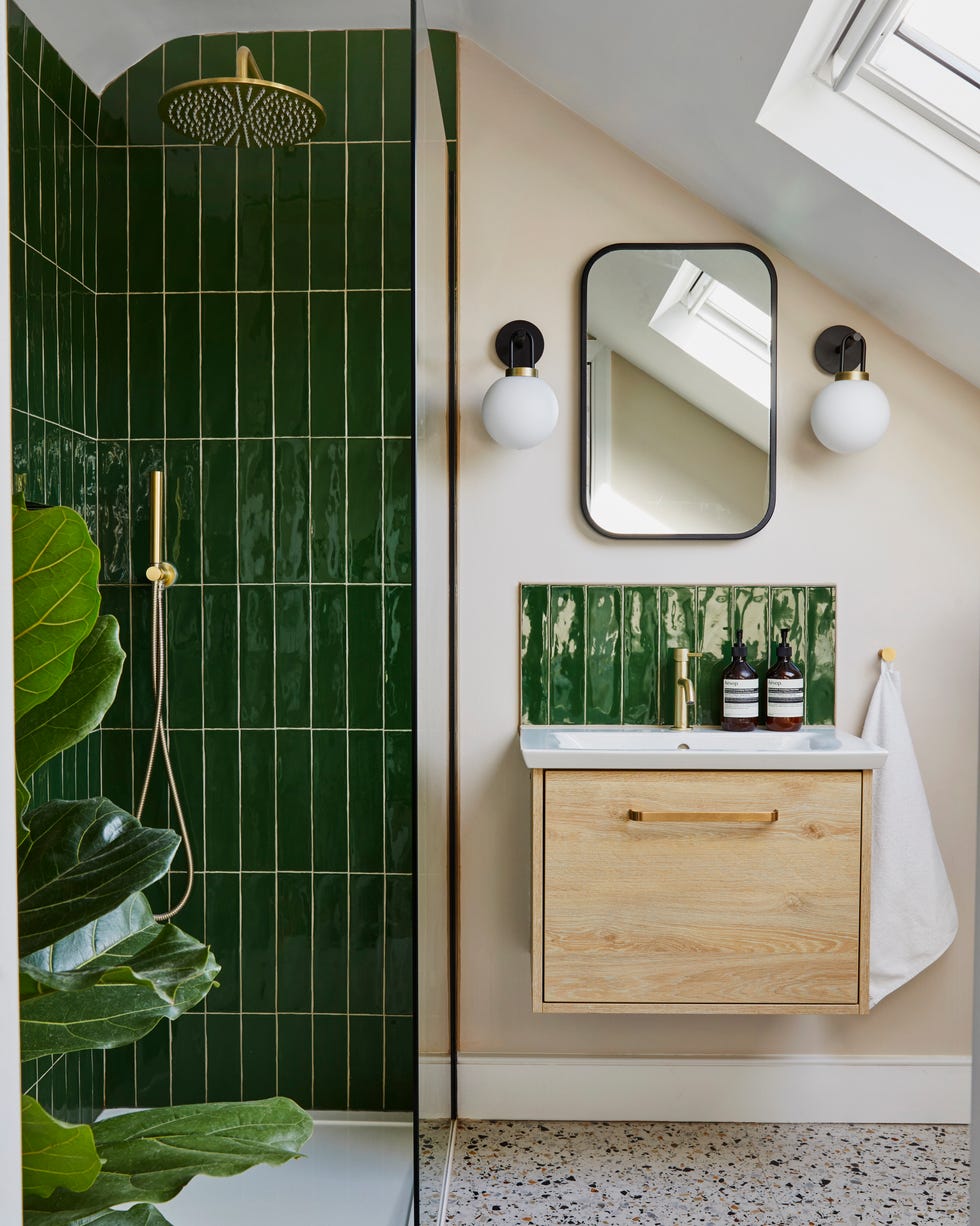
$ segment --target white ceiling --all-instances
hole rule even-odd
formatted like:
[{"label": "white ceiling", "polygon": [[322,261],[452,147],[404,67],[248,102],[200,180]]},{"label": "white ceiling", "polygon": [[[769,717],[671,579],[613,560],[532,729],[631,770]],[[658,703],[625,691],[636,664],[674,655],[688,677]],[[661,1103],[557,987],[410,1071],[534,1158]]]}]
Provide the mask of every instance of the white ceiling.
[{"label": "white ceiling", "polygon": [[[980,277],[971,269],[754,122],[809,6],[809,0],[682,0],[479,0],[424,0],[429,24],[458,30],[583,117],[737,221],[955,371],[980,386],[980,345],[975,341],[980,310]],[[24,10],[91,86],[99,89],[156,45],[176,35],[231,30],[367,27],[407,24],[407,0],[141,0],[21,0]]]}]

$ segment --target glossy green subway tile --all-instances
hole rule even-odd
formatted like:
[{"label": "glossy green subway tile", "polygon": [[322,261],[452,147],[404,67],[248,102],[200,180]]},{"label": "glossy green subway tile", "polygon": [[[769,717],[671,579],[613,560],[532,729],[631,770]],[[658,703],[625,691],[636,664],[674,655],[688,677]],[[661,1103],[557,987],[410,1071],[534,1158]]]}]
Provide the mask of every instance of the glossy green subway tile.
[{"label": "glossy green subway tile", "polygon": [[43,259],[37,252],[28,249],[26,260],[26,340],[27,344],[26,361],[26,381],[27,399],[24,407],[37,417],[43,417],[44,397],[44,329],[41,288]]},{"label": "glossy green subway tile", "polygon": [[280,728],[297,727],[309,728],[311,724],[310,641],[310,592],[307,586],[278,585],[275,590],[275,671],[276,723]]},{"label": "glossy green subway tile", "polygon": [[707,586],[697,588],[697,616],[698,632],[696,649],[702,657],[692,662],[695,666],[689,671],[695,680],[697,704],[692,717],[695,723],[706,725],[720,724],[722,675],[731,661],[732,624],[731,591],[727,586]]},{"label": "glossy green subway tile", "polygon": [[[236,54],[239,42],[234,33],[223,33],[204,36],[200,40],[200,71],[203,78],[233,75],[236,64]],[[271,75],[271,36],[250,33],[247,37],[247,43],[256,57],[263,56],[258,65],[262,71]]]},{"label": "glossy green subway tile", "polygon": [[622,723],[622,592],[621,588],[590,586],[586,592],[586,723]]},{"label": "glossy green subway tile", "polygon": [[40,94],[35,84],[24,75],[22,81],[23,87],[22,100],[23,146],[24,168],[23,178],[24,200],[24,223],[23,233],[26,241],[36,248],[40,242],[41,216],[41,176],[36,170],[40,161]]},{"label": "glossy green subway tile", "polygon": [[379,438],[351,438],[348,442],[348,514],[347,523],[348,545],[348,579],[352,582],[372,582],[382,578],[383,491],[383,445]]},{"label": "glossy green subway tile", "polygon": [[[213,291],[228,291],[236,288],[236,218],[240,209],[248,205],[248,197],[240,206],[238,198],[237,168],[238,164],[236,151],[225,147],[205,146],[200,149],[200,267],[201,289]],[[253,236],[246,236],[247,244],[269,245],[265,234],[260,228]],[[247,167],[250,163],[248,157],[242,159],[242,166]]]},{"label": "glossy green subway tile", "polygon": [[15,484],[15,493],[20,489],[17,483],[21,477],[26,478],[29,461],[29,439],[30,419],[28,414],[14,407],[12,414],[12,451],[13,469]]},{"label": "glossy green subway tile", "polygon": [[273,194],[275,205],[273,210],[274,286],[277,290],[304,290],[310,287],[310,145],[303,144],[291,149],[277,149],[273,155]]},{"label": "glossy green subway tile", "polygon": [[316,954],[313,963],[313,1007],[317,1012],[334,1013],[347,1013],[348,881],[346,873],[315,873],[314,880],[314,947]]},{"label": "glossy green subway tile", "polygon": [[318,872],[345,872],[348,864],[347,795],[347,733],[342,730],[315,730],[313,734],[313,868]]},{"label": "glossy green subway tile", "polygon": [[377,874],[350,873],[350,959],[349,972],[350,994],[349,1008],[352,1013],[380,1013],[383,1007],[384,943],[384,876]]},{"label": "glossy green subway tile", "polygon": [[131,1108],[136,1105],[135,1049],[133,1046],[105,1051],[105,1106],[109,1108]]},{"label": "glossy green subway tile", "polygon": [[165,435],[164,418],[164,323],[162,294],[131,294],[129,300],[129,388],[131,431],[134,437],[161,438]]},{"label": "glossy green subway tile", "polygon": [[203,358],[201,372],[201,431],[205,438],[234,438],[236,431],[236,374],[237,352],[235,299],[232,294],[206,293],[201,296],[201,350]]},{"label": "glossy green subway tile", "polygon": [[306,730],[280,728],[276,735],[276,756],[277,869],[281,873],[285,871],[309,871],[312,863],[312,846],[313,842],[311,732]]},{"label": "glossy green subway tile", "polygon": [[164,150],[165,213],[164,274],[168,292],[198,291],[200,276],[199,218],[201,185],[200,178],[201,154],[197,147],[172,147]]},{"label": "glossy green subway tile", "polygon": [[238,373],[239,433],[240,437],[266,437],[272,434],[273,411],[272,398],[272,294],[240,294],[237,301],[238,317]]},{"label": "glossy green subway tile", "polygon": [[310,87],[310,33],[306,31],[286,31],[273,33],[273,62],[271,70],[276,80],[293,88],[309,93]]},{"label": "glossy green subway tile", "polygon": [[309,873],[279,874],[277,878],[278,901],[277,906],[277,1009],[280,1013],[297,1012],[309,1013],[312,1009],[313,915],[312,878]]},{"label": "glossy green subway tile", "polygon": [[270,585],[248,585],[240,588],[240,705],[239,718],[242,727],[268,728],[274,726],[275,696],[274,668],[275,646],[275,619],[274,590]]},{"label": "glossy green subway tile", "polygon": [[346,137],[347,36],[345,30],[331,31],[313,31],[310,36],[310,92],[323,106],[325,113],[323,125],[314,138],[317,142],[331,141],[342,142]]},{"label": "glossy green subway tile", "polygon": [[271,440],[238,439],[238,532],[239,580],[244,583],[271,582],[273,575],[272,535],[273,515],[273,445]]},{"label": "glossy green subway tile", "polygon": [[412,186],[411,147],[408,143],[384,145],[384,220],[383,224],[384,284],[386,289],[410,289],[412,282],[413,241],[412,236]]},{"label": "glossy green subway tile", "polygon": [[39,30],[29,19],[25,19],[25,32],[22,64],[25,70],[36,82],[39,78],[43,49],[43,40]]},{"label": "glossy green subway tile", "polygon": [[69,236],[68,271],[78,280],[84,280],[84,235],[87,219],[85,204],[85,179],[86,143],[81,133],[73,124],[70,132],[69,145],[70,163],[68,191],[68,200],[60,206],[68,214]]},{"label": "glossy green subway tile", "polygon": [[127,74],[128,116],[128,142],[131,146],[160,145],[163,139],[163,126],[159,117],[157,108],[163,89],[163,48],[158,48],[130,67]]},{"label": "glossy green subway tile", "polygon": [[[205,860],[208,871],[238,872],[241,866],[240,837],[240,794],[241,770],[239,752],[239,734],[237,729],[208,729],[204,735],[204,762]],[[205,706],[207,710],[209,694],[205,690]]]},{"label": "glossy green subway tile", "polygon": [[9,55],[15,64],[19,65],[23,63],[24,42],[27,20],[22,10],[13,2],[8,2],[6,9],[7,39],[7,47]]},{"label": "glossy green subway tile", "polygon": [[219,984],[207,995],[207,1009],[209,1013],[237,1013],[241,1011],[240,972],[242,953],[240,927],[241,921],[239,879],[238,874],[207,871],[204,878],[206,939],[220,965]]},{"label": "glossy green subway tile", "polygon": [[348,1103],[347,1085],[348,1069],[348,1029],[346,1016],[315,1015],[313,1019],[314,1035],[314,1099],[319,1109],[337,1110],[346,1108]]},{"label": "glossy green subway tile", "polygon": [[57,270],[53,264],[43,260],[41,267],[41,317],[43,353],[42,391],[43,415],[47,422],[59,422],[57,323]]},{"label": "glossy green subway tile", "polygon": [[241,1024],[236,1015],[209,1014],[205,1017],[206,1043],[206,1076],[207,1102],[241,1101],[242,1093]]},{"label": "glossy green subway tile", "polygon": [[347,629],[346,588],[340,585],[325,585],[312,588],[312,712],[313,726],[320,728],[341,728],[345,726],[347,698],[346,679],[346,633]]},{"label": "glossy green subway tile", "polygon": [[623,635],[624,679],[623,711],[625,723],[646,725],[659,723],[659,678],[660,674],[659,631],[660,592],[658,587],[628,587],[624,589]]},{"label": "glossy green subway tile", "polygon": [[275,577],[278,582],[303,581],[309,578],[310,555],[309,506],[309,482],[310,444],[308,438],[277,439],[275,446],[275,470],[276,490],[274,532]]},{"label": "glossy green subway tile", "polygon": [[[163,88],[166,90],[201,78],[201,39],[197,34],[168,41],[163,48]],[[183,137],[168,126],[164,124],[164,141],[169,144],[191,144],[189,138]]]},{"label": "glossy green subway tile", "polygon": [[240,817],[242,870],[271,870],[275,863],[276,847],[276,790],[275,769],[276,765],[275,732],[268,730],[242,730],[240,735],[241,787],[242,804]]},{"label": "glossy green subway tile", "polygon": [[271,1014],[246,1014],[242,1018],[242,1086],[243,1096],[246,1101],[271,1097],[276,1094],[276,1075],[277,1053],[276,1047],[277,1017]]},{"label": "glossy green subway tile", "polygon": [[406,1112],[412,1110],[415,1094],[415,1082],[413,1071],[415,1059],[415,1038],[412,1018],[407,1016],[389,1016],[384,1019],[385,1067],[384,1084],[384,1110],[389,1111]]},{"label": "glossy green subway tile", "polygon": [[380,1110],[383,1106],[383,1018],[376,1016],[351,1016],[349,1023],[349,1086],[348,1109],[353,1110]]},{"label": "glossy green subway tile", "polygon": [[[242,1003],[244,1011],[270,1012],[275,1010],[276,964],[276,930],[275,919],[276,897],[276,875],[269,872],[244,872],[241,879],[242,897],[242,948],[249,953],[242,963]],[[273,824],[273,816],[271,812],[261,818]]]},{"label": "glossy green subway tile", "polygon": [[234,440],[204,440],[201,445],[201,498],[202,572],[205,583],[233,583],[237,577],[237,523],[236,446]]},{"label": "glossy green subway tile", "polygon": [[360,143],[347,145],[347,192],[349,201],[357,201],[356,209],[348,207],[347,232],[347,289],[380,289],[382,285],[382,223],[383,157],[381,144]]},{"label": "glossy green subway tile", "polygon": [[71,304],[71,282],[69,277],[59,269],[56,276],[58,402],[57,419],[63,426],[77,430],[83,423],[83,412],[76,415],[74,409],[71,378],[72,323]]},{"label": "glossy green subway tile", "polygon": [[12,405],[26,413],[28,404],[27,351],[28,335],[27,326],[27,267],[25,246],[20,240],[12,237],[10,244],[11,350]]},{"label": "glossy green subway tile", "polygon": [[345,374],[345,298],[344,294],[323,292],[310,295],[310,367],[311,433],[322,436],[342,436],[345,432],[346,409]]},{"label": "glossy green subway tile", "polygon": [[550,588],[550,612],[551,656],[549,682],[549,721],[558,724],[582,724],[585,716],[585,588],[572,586],[554,587]]},{"label": "glossy green subway tile", "polygon": [[349,434],[369,436],[382,434],[382,338],[381,319],[382,297],[381,293],[359,293],[348,295],[347,311],[348,327],[347,362],[347,418]]},{"label": "glossy green subway tile", "polygon": [[521,590],[520,664],[521,672],[521,724],[544,724],[548,723],[549,703],[550,626],[550,595],[548,585],[524,585]]},{"label": "glossy green subway tile", "polygon": [[55,243],[53,257],[59,268],[68,270],[71,265],[70,211],[71,197],[70,166],[71,149],[70,122],[64,113],[56,109],[54,113],[54,181],[55,203]]},{"label": "glossy green subway tile", "polygon": [[202,727],[202,698],[200,681],[202,665],[202,624],[200,591],[192,587],[184,587],[177,584],[167,593],[170,663],[175,675],[187,677],[190,684],[170,687],[169,704],[171,723],[176,727]]},{"label": "glossy green subway tile", "polygon": [[673,649],[679,647],[697,650],[698,621],[697,616],[697,589],[692,587],[662,587],[660,597],[660,616],[658,654],[661,662],[660,675],[660,705],[661,719],[664,724],[674,724],[674,686]]},{"label": "glossy green subway tile", "polygon": [[169,1024],[163,1021],[136,1044],[137,1107],[159,1107],[169,1105],[171,1077]]},{"label": "glossy green subway tile", "polygon": [[385,625],[385,727],[393,729],[406,729],[411,727],[413,719],[413,693],[412,674],[414,637],[413,626],[413,604],[411,587],[406,586],[384,588]]},{"label": "glossy green subway tile", "polygon": [[384,35],[384,141],[408,141],[411,137],[411,75],[413,55],[410,30],[385,30]]},{"label": "glossy green subway tile", "polygon": [[383,733],[379,731],[351,731],[348,736],[349,750],[348,823],[350,842],[349,863],[352,871],[365,872],[383,872],[385,867],[384,856],[384,748]]},{"label": "glossy green subway tile", "polygon": [[49,259],[54,260],[56,253],[56,210],[54,132],[54,105],[42,91],[39,100],[39,124],[37,173],[40,179],[40,223],[39,248]]},{"label": "glossy green subway tile", "polygon": [[458,40],[456,32],[444,30],[430,30],[429,37],[447,139],[452,142],[456,140],[457,134],[457,48]]},{"label": "glossy green subway tile", "polygon": [[383,417],[385,435],[409,436],[412,432],[413,421],[412,385],[413,381],[412,320],[412,294],[400,291],[386,291],[383,295],[383,325],[384,347],[383,384]]},{"label": "glossy green subway tile", "polygon": [[238,217],[238,291],[267,290],[272,289],[273,189],[273,166],[272,153],[267,150],[249,149],[239,154],[237,203]]},{"label": "glossy green subway tile", "polygon": [[771,639],[769,628],[769,588],[762,586],[750,587],[733,587],[731,594],[731,614],[729,626],[729,643],[725,646],[729,649],[735,633],[741,627],[747,651],[747,660],[762,678],[775,658],[769,660],[769,646]]},{"label": "glossy green subway tile", "polygon": [[202,1013],[190,1012],[182,1015],[171,1031],[172,1055],[172,1100],[174,1105],[199,1103],[206,1100],[206,1088],[205,1067],[202,1056],[205,1046],[205,1019]]},{"label": "glossy green subway tile", "polygon": [[97,355],[97,294],[86,294],[84,306],[85,326],[85,359],[84,384],[86,433],[94,436],[98,428]]},{"label": "glossy green subway tile", "polygon": [[346,252],[346,150],[343,144],[312,144],[309,150],[309,243],[310,247],[309,262],[310,287],[314,289],[335,290],[344,288]]},{"label": "glossy green subway tile", "polygon": [[46,421],[44,429],[44,502],[51,506],[58,505],[62,502],[61,485],[61,452],[60,443],[61,429],[54,423]]},{"label": "glossy green subway tile", "polygon": [[187,298],[182,295],[166,294],[165,300],[166,335],[165,348],[165,387],[167,434],[169,438],[197,438],[201,433],[199,356],[200,346],[198,310],[188,310]]},{"label": "glossy green subway tile", "polygon": [[99,484],[101,492],[98,521],[98,543],[102,556],[101,582],[127,582],[129,578],[129,479],[128,458],[125,446],[115,442],[99,444]]},{"label": "glossy green subway tile", "polygon": [[410,1014],[413,1008],[413,888],[411,875],[386,877],[385,937],[385,1013]]},{"label": "glossy green subway tile", "polygon": [[130,731],[104,728],[101,734],[101,786],[105,795],[122,807],[128,809],[133,803],[133,780],[132,737]]},{"label": "glossy green subway tile", "polygon": [[346,513],[347,495],[346,472],[346,444],[342,439],[314,438],[311,442],[311,460],[310,483],[311,513],[310,527],[311,575],[314,582],[344,581],[346,573]]},{"label": "glossy green subway tile", "polygon": [[[199,582],[201,577],[201,533],[202,529],[200,483],[200,449],[196,441],[168,440],[166,446],[166,506],[165,511],[166,539],[170,559],[184,582]],[[148,497],[145,484],[139,495],[141,499]]]},{"label": "glossy green subway tile", "polygon": [[129,148],[129,287],[131,292],[160,292],[163,288],[163,205],[164,201],[163,180],[163,150],[159,147],[149,148]]},{"label": "glossy green subway tile", "polygon": [[806,682],[806,722],[812,724],[833,724],[835,720],[836,619],[836,590],[831,587],[810,587],[808,591],[807,610],[807,654],[805,662],[797,661],[804,667]]},{"label": "glossy green subway tile", "polygon": [[16,63],[10,62],[8,68],[9,163],[10,227],[12,234],[24,238],[24,197],[25,165],[23,141],[24,123],[24,100],[25,84],[23,72]]},{"label": "glossy green subway tile", "polygon": [[383,93],[383,32],[379,30],[350,30],[347,35],[347,59],[348,71],[347,94],[348,122],[347,141],[380,141],[382,137]]},{"label": "glossy green subway tile", "polygon": [[413,753],[411,732],[387,731],[385,735],[385,824],[386,828],[385,867],[387,872],[408,873],[412,872],[413,804]]},{"label": "glossy green subway tile", "polygon": [[412,484],[413,450],[411,439],[384,441],[384,523],[385,579],[390,582],[406,583],[411,582],[413,549],[412,514]]},{"label": "glossy green subway tile", "polygon": [[205,726],[209,728],[233,728],[237,726],[239,702],[238,685],[238,594],[235,586],[204,586],[203,593],[204,703]]},{"label": "glossy green subway tile", "polygon": [[[98,290],[100,294],[125,292],[127,288],[127,256],[128,238],[127,215],[127,151],[123,148],[103,147],[98,150],[97,161],[98,185],[98,235],[97,244]],[[30,216],[28,216],[28,236],[30,241]]]},{"label": "glossy green subway tile", "polygon": [[296,1016],[282,1013],[278,1020],[278,1060],[277,1093],[290,1098],[303,1108],[309,1109],[313,1104],[313,1016]]},{"label": "glossy green subway tile", "polygon": [[276,293],[273,300],[274,324],[274,431],[279,437],[310,434],[309,377],[309,332],[308,299],[306,295],[293,293]]},{"label": "glossy green subway tile", "polygon": [[770,594],[769,640],[764,656],[775,661],[775,643],[779,641],[782,628],[787,628],[789,632],[788,638],[793,650],[794,659],[801,661],[806,658],[807,608],[807,589],[803,587],[771,587]]}]

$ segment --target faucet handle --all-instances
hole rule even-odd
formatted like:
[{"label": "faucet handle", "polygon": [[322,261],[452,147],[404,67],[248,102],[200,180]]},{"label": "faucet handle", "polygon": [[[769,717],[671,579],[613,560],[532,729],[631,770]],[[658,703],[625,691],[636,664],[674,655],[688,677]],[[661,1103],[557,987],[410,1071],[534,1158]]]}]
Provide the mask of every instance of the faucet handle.
[{"label": "faucet handle", "polygon": [[701,658],[704,653],[691,651],[690,649],[682,647],[675,647],[673,650],[673,657],[675,661],[682,661],[694,658]]}]

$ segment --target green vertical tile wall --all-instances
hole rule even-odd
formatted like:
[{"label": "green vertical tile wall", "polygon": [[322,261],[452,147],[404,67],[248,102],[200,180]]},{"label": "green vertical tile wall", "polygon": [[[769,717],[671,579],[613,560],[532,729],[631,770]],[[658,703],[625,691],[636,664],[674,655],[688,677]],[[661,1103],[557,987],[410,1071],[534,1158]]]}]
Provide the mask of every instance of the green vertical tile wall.
[{"label": "green vertical tile wall", "polygon": [[[8,40],[12,387],[12,428],[15,483],[30,501],[67,504],[82,514],[94,531],[97,519],[97,415],[93,389],[96,370],[95,332],[96,302],[94,270],[85,236],[95,230],[96,189],[93,134],[99,102],[14,4],[7,5]],[[22,1087],[51,1112],[67,1122],[90,1120],[102,1105],[103,1053],[85,1053],[24,1063]],[[98,795],[102,791],[99,732],[47,763],[30,781],[33,803]]]},{"label": "green vertical tile wall", "polygon": [[733,630],[741,627],[750,662],[762,676],[775,661],[780,628],[788,626],[795,657],[805,672],[806,724],[833,724],[835,711],[836,589],[831,586],[579,586],[532,584],[520,588],[520,722],[524,725],[571,724],[670,724],[673,720],[673,647],[685,646],[701,655],[690,663],[697,696],[696,723],[709,726],[719,724],[721,676],[730,661]]},{"label": "green vertical tile wall", "polygon": [[[100,790],[134,807],[148,747],[152,700],[148,677],[147,472],[167,470],[167,547],[181,579],[169,596],[172,745],[201,877],[180,924],[212,945],[224,967],[220,985],[198,1009],[130,1049],[101,1057],[24,1071],[46,1105],[72,1117],[102,1103],[122,1106],[285,1093],[309,1107],[407,1109],[412,1085],[411,432],[410,38],[407,31],[338,31],[247,36],[263,70],[318,95],[328,114],[315,144],[282,153],[199,147],[161,128],[154,106],[161,90],[188,78],[231,72],[239,39],[234,35],[181,38],[151,53],[95,98],[10,5],[11,227],[15,465],[32,499],[70,502],[86,516],[103,552],[104,607],[118,616],[129,658],[116,703],[89,749],[48,767],[39,788]],[[437,50],[444,105],[455,114],[455,36],[444,35]],[[156,779],[144,819],[172,823],[166,790]],[[153,889],[154,906],[176,899],[184,885],[180,871]]]}]

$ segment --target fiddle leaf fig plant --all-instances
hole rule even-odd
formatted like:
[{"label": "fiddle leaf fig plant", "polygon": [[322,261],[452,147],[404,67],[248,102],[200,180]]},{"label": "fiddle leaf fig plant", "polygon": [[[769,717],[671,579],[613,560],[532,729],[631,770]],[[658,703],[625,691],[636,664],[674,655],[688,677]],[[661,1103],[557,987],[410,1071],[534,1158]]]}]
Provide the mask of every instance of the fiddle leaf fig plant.
[{"label": "fiddle leaf fig plant", "polygon": [[[174,925],[157,923],[143,890],[166,874],[180,841],[172,831],[147,828],[109,799],[53,800],[30,810],[29,779],[40,766],[95,731],[113,701],[125,659],[115,619],[99,615],[99,552],[81,518],[67,507],[28,510],[21,499],[14,507],[14,599],[21,1037],[22,1060],[129,1045],[164,1019],[175,1019],[202,1000],[215,983],[220,969],[210,949]],[[28,1094],[22,1100],[24,1222],[31,1226],[168,1226],[155,1204],[172,1199],[196,1174],[234,1175],[258,1163],[281,1163],[297,1156],[313,1130],[309,1116],[290,1100],[277,1098],[248,1103],[190,1105],[124,1114],[89,1125],[66,1125],[54,1119]]]}]

